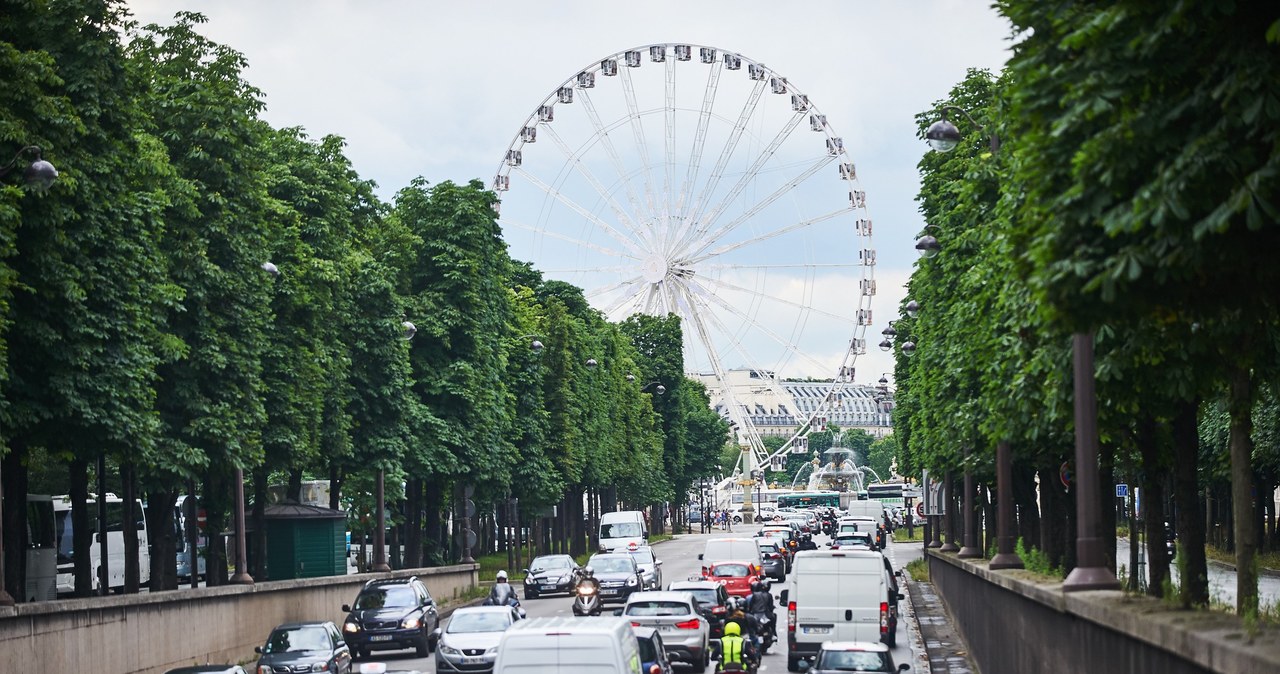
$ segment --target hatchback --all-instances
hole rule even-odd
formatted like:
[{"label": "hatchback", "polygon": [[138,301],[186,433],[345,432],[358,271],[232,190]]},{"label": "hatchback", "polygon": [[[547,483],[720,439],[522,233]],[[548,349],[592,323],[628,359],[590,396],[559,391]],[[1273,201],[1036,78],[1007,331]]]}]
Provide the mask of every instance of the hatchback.
[{"label": "hatchback", "polygon": [[621,611],[622,617],[629,619],[633,627],[648,627],[656,629],[662,637],[664,647],[671,660],[692,665],[695,672],[704,672],[710,663],[710,625],[698,609],[698,602],[690,592],[657,591],[653,592],[640,592],[631,596]]},{"label": "hatchback", "polygon": [[888,647],[883,644],[870,642],[829,642],[822,644],[816,657],[813,669],[809,669],[809,674],[820,674],[854,672],[877,672],[885,674],[909,670],[910,666],[905,663],[895,666],[892,656]]},{"label": "hatchback", "polygon": [[445,628],[436,630],[432,635],[436,645],[435,665],[437,673],[456,672],[491,672],[497,656],[497,648],[503,633],[513,624],[522,618],[522,610],[509,606],[475,606],[459,608],[452,614]]},{"label": "hatchback", "polygon": [[284,674],[296,672],[328,672],[332,674],[350,674],[353,660],[350,649],[344,641],[335,624],[330,621],[281,624],[272,631],[264,646],[255,647],[255,652],[260,655],[256,668],[257,674]]},{"label": "hatchback", "polygon": [[722,561],[713,564],[706,568],[705,578],[723,585],[728,593],[733,596],[747,597],[752,593],[751,584],[764,578],[761,569],[752,563],[744,561]]}]

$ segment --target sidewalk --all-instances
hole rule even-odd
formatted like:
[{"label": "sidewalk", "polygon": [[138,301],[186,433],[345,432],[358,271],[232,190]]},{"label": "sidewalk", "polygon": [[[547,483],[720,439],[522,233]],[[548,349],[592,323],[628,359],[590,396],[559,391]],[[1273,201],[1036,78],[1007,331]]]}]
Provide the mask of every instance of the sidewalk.
[{"label": "sidewalk", "polygon": [[935,592],[932,584],[908,579],[906,583],[910,599],[908,626],[913,632],[913,641],[918,637],[926,652],[926,656],[913,663],[913,671],[937,674],[967,674],[979,672],[969,657],[967,647],[956,628],[941,599]]}]

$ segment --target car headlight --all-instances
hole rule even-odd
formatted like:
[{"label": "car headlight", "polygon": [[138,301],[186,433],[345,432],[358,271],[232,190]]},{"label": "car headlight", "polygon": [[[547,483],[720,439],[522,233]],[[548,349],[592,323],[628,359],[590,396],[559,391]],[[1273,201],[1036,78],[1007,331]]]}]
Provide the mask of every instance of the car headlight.
[{"label": "car headlight", "polygon": [[628,579],[626,584],[629,586],[635,586],[639,583],[635,577],[632,577]]},{"label": "car headlight", "polygon": [[461,655],[461,651],[446,644],[441,643],[438,646],[440,652],[449,655],[455,655],[453,656]]},{"label": "car headlight", "polygon": [[322,672],[327,671],[329,667],[327,662],[317,662],[311,665],[311,672]]},{"label": "car headlight", "polygon": [[556,582],[559,583],[565,583],[569,581],[570,580],[570,576],[565,575],[558,578]]},{"label": "car headlight", "polygon": [[343,630],[345,632],[351,633],[355,633],[360,631],[360,626],[354,622],[348,621],[344,623]]},{"label": "car headlight", "polygon": [[421,626],[422,622],[420,617],[412,616],[404,619],[402,623],[402,628],[407,629],[415,629]]},{"label": "car headlight", "polygon": [[498,646],[494,646],[489,648],[485,651],[485,655],[492,655],[497,653],[498,651]]},{"label": "car headlight", "polygon": [[524,582],[526,584],[533,584],[535,583],[535,579],[530,575],[525,577]]}]

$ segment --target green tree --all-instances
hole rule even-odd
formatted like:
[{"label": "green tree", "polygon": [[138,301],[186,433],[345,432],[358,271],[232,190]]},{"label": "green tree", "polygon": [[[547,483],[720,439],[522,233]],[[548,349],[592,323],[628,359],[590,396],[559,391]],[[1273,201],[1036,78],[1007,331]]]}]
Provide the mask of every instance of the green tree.
[{"label": "green tree", "polygon": [[893,474],[891,467],[898,452],[898,445],[894,435],[890,434],[873,442],[869,449],[867,465],[884,480],[888,481]]}]

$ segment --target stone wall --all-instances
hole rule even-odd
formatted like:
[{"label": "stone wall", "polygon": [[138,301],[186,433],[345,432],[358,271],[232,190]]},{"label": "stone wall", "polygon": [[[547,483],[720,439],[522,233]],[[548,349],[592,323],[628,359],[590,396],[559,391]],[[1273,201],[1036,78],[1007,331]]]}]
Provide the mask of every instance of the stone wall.
[{"label": "stone wall", "polygon": [[1064,593],[1060,582],[1050,583],[1023,570],[990,571],[985,560],[966,560],[929,550],[929,576],[967,643],[970,654],[983,674],[1036,672],[1046,674],[1086,672],[1152,672],[1162,674],[1225,672],[1236,674],[1280,672],[1280,633],[1272,627],[1249,638],[1234,616],[1218,612],[1181,610],[1157,599],[1111,591]]},{"label": "stone wall", "polygon": [[340,626],[344,616],[340,606],[351,603],[364,583],[375,578],[419,576],[439,605],[477,584],[477,565],[468,564],[394,572],[267,582],[246,586],[229,586],[26,604],[0,609],[0,670],[40,673],[109,672],[158,674],[174,667],[199,663],[241,663],[255,660],[254,646],[261,646],[272,628],[283,622],[330,619]]}]

